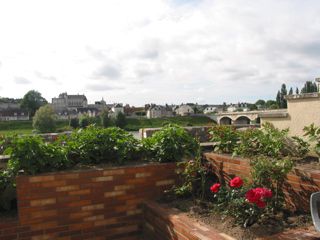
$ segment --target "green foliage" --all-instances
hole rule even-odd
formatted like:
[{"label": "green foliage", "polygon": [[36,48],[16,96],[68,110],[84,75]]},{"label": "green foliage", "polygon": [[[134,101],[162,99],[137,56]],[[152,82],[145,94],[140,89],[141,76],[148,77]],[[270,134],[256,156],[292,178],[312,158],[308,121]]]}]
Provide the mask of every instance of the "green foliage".
[{"label": "green foliage", "polygon": [[113,128],[99,128],[91,126],[85,129],[81,129],[78,131],[73,133],[69,138],[65,139],[66,141],[65,145],[68,153],[68,157],[74,161],[86,164],[111,163],[122,164],[126,161],[130,160],[134,160],[138,157],[140,145],[138,140],[137,140],[129,133],[121,129],[112,127]]},{"label": "green foliage", "polygon": [[104,110],[100,113],[100,118],[101,126],[105,128],[108,127],[112,126],[111,125],[111,122],[108,115],[108,111]]},{"label": "green foliage", "polygon": [[275,193],[275,197],[272,204],[275,209],[282,207],[284,200],[283,186],[285,179],[287,175],[292,169],[294,165],[293,161],[289,158],[285,158],[277,160],[271,158],[263,157],[259,157],[251,161],[251,173],[253,181],[256,186],[261,186],[266,187],[270,189]]},{"label": "green foliage", "polygon": [[27,111],[31,115],[29,116],[34,116],[35,113],[39,108],[47,103],[46,99],[41,96],[41,93],[38,92],[34,90],[31,90],[25,94],[22,100],[21,104],[21,108]]},{"label": "green foliage", "polygon": [[302,157],[306,155],[309,151],[310,144],[308,142],[301,138],[297,136],[294,136],[291,138],[295,145],[295,146],[297,153],[297,157]]},{"label": "green foliage", "polygon": [[301,89],[301,93],[309,93],[318,92],[318,87],[316,83],[317,82],[307,81],[306,81],[303,88]]},{"label": "green foliage", "polygon": [[316,154],[320,157],[320,127],[314,125],[316,124],[312,123],[311,125],[304,127],[304,129],[303,129],[305,133],[304,136],[308,137],[310,141],[314,142],[315,144],[314,148],[313,149]]},{"label": "green foliage", "polygon": [[148,157],[157,161],[162,162],[174,162],[182,160],[183,157],[191,157],[196,155],[199,145],[199,144],[187,131],[180,127],[175,125],[167,125],[159,131],[155,132],[152,136],[143,140],[143,146]]},{"label": "green foliage", "polygon": [[119,112],[116,116],[115,122],[115,126],[116,126],[123,129],[126,125],[127,123],[125,115],[121,112]]},{"label": "green foliage", "polygon": [[15,138],[10,147],[6,149],[5,153],[10,155],[10,159],[8,163],[8,168],[12,170],[15,173],[22,171],[27,174],[35,174],[43,172],[47,172],[66,168],[70,166],[70,164],[67,158],[65,149],[59,145],[49,144],[45,143],[41,137],[35,136],[26,136],[22,137]]},{"label": "green foliage", "polygon": [[33,119],[33,126],[35,130],[41,133],[43,133],[54,132],[56,129],[56,116],[53,110],[49,105],[46,105],[41,107],[37,110]]},{"label": "green foliage", "polygon": [[250,186],[242,186],[239,188],[232,188],[228,186],[221,186],[218,192],[214,194],[215,210],[222,213],[222,214],[231,216],[235,218],[237,224],[247,227],[258,221],[261,217],[269,209],[263,208],[259,208],[254,204],[249,203],[246,199],[245,195],[247,191],[252,187]]},{"label": "green foliage", "polygon": [[80,126],[79,123],[79,119],[77,118],[71,118],[69,122],[69,126],[73,128],[74,129],[78,128]]},{"label": "green foliage", "polygon": [[12,135],[0,135],[0,154],[3,154],[6,148],[7,148],[11,145],[13,140],[18,136],[14,134]]},{"label": "green foliage", "polygon": [[79,125],[81,128],[85,128],[89,126],[90,124],[90,117],[87,115],[85,114],[81,116],[79,120]]},{"label": "green foliage", "polygon": [[209,131],[209,132],[211,136],[211,141],[215,144],[215,148],[217,148],[219,152],[226,153],[232,153],[237,144],[239,137],[239,135],[235,128],[231,126],[219,125],[214,125]]},{"label": "green foliage", "polygon": [[247,157],[254,156],[260,154],[261,148],[261,146],[260,139],[263,133],[260,129],[249,129],[238,133],[240,134],[239,135],[239,141],[237,145],[234,148],[233,154],[242,156]]},{"label": "green foliage", "polygon": [[239,133],[240,138],[238,143],[234,150],[233,155],[239,155],[245,157],[251,157],[259,155],[268,156],[274,158],[280,158],[285,156],[300,157],[304,157],[309,150],[309,144],[301,138],[297,137],[288,137],[288,130],[279,130],[269,123],[264,124],[262,129],[249,129],[245,131]]},{"label": "green foliage", "polygon": [[179,168],[177,173],[178,173],[182,180],[182,185],[174,187],[174,193],[178,196],[182,196],[182,197],[190,195],[195,199],[197,197],[203,200],[209,196],[209,192],[207,191],[213,182],[212,181],[217,178],[212,174],[212,165],[206,161],[201,158],[201,152],[200,147],[194,160],[190,160],[185,162],[181,162],[178,164]]},{"label": "green foliage", "polygon": [[16,197],[15,180],[15,175],[13,171],[9,169],[8,170],[4,170],[0,171],[0,210],[3,210],[7,211],[12,209],[16,206],[12,203],[16,201]]}]

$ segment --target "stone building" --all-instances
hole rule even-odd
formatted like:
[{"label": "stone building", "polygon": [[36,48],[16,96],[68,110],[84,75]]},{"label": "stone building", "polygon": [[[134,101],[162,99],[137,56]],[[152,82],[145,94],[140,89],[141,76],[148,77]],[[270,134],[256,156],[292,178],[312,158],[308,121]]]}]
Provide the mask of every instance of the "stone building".
[{"label": "stone building", "polygon": [[152,118],[170,117],[174,116],[171,108],[167,106],[153,105],[147,111],[147,118],[151,119]]},{"label": "stone building", "polygon": [[52,106],[55,111],[61,111],[66,109],[69,110],[80,108],[84,108],[88,106],[88,104],[87,99],[85,95],[69,95],[65,92],[66,93],[61,93],[58,98],[52,98]]},{"label": "stone building", "polygon": [[0,121],[17,121],[28,120],[30,119],[29,116],[28,112],[20,109],[6,109],[4,110],[0,110]]},{"label": "stone building", "polygon": [[287,109],[284,109],[283,112],[272,112],[272,111],[258,114],[260,118],[262,124],[266,122],[270,122],[276,127],[280,129],[284,129],[289,128],[289,134],[293,136],[304,136],[303,128],[313,123],[317,126],[320,126],[320,93],[305,93],[307,94],[294,95],[290,95],[286,96],[287,102]]},{"label": "stone building", "polygon": [[176,115],[183,116],[187,116],[192,115],[194,114],[194,110],[191,106],[184,104],[181,105],[176,109],[175,110]]}]

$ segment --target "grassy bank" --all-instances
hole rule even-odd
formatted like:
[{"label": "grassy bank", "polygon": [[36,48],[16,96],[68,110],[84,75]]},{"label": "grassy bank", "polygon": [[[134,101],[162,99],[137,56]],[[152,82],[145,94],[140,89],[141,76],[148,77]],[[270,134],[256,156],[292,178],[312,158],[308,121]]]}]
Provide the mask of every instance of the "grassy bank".
[{"label": "grassy bank", "polygon": [[[28,121],[0,121],[0,134],[28,134],[32,133],[33,128],[32,125],[32,121],[30,120]],[[57,122],[57,129],[63,130],[64,129],[67,127],[68,127],[68,121],[61,120]]]},{"label": "grassy bank", "polygon": [[[179,116],[175,117],[167,118],[145,119],[134,119],[128,118],[126,119],[127,123],[124,130],[133,131],[137,131],[141,128],[152,128],[161,127],[169,123],[173,123],[182,126],[199,126],[212,125],[213,121],[209,118],[202,116],[193,116],[195,117],[190,116],[182,117]],[[32,127],[32,120],[28,121],[0,121],[0,134],[28,134],[32,133],[33,128]],[[59,131],[63,130],[68,129],[68,121],[58,121],[57,128]]]},{"label": "grassy bank", "polygon": [[190,116],[180,117],[182,116],[177,116],[175,117],[166,118],[144,119],[127,119],[127,124],[125,128],[126,130],[131,131],[136,131],[140,129],[141,128],[152,128],[161,127],[165,125],[166,124],[171,123],[176,124],[180,126],[201,126],[212,125],[214,121],[207,117],[203,116],[193,116],[195,117]]}]

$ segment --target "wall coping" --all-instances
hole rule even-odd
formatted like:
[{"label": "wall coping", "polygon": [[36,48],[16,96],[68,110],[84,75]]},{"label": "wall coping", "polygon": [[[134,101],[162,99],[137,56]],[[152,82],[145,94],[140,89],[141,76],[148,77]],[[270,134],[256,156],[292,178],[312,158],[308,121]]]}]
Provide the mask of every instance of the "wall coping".
[{"label": "wall coping", "polygon": [[[224,154],[212,152],[203,153],[206,158],[207,156],[212,157],[217,157],[221,160],[226,160],[224,161],[232,160],[236,160],[244,162],[250,164],[250,159],[237,156],[233,156],[230,154]],[[313,174],[320,174],[320,170],[309,168],[306,167],[302,165],[298,165],[300,166],[294,166],[292,170],[289,174],[303,171],[303,172]],[[209,161],[211,160],[209,159],[205,158]]]},{"label": "wall coping", "polygon": [[99,171],[111,170],[122,169],[147,167],[160,166],[169,165],[167,166],[177,165],[178,162],[159,163],[155,162],[149,162],[151,163],[132,164],[117,166],[111,166],[99,167],[99,165],[95,165],[94,164],[92,168],[84,169],[72,169],[72,168],[65,170],[60,171],[46,172],[34,175],[19,175],[15,178],[32,177],[38,176],[57,175],[73,173],[81,173]]}]

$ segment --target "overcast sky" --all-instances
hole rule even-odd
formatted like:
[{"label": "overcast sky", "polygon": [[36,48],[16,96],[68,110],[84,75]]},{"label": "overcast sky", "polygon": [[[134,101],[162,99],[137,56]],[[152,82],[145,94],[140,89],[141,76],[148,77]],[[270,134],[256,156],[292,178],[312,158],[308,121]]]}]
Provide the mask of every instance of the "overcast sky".
[{"label": "overcast sky", "polygon": [[21,97],[30,89],[38,90],[48,100],[66,90],[70,94],[85,93],[90,102],[103,98],[109,103],[120,102],[138,105],[151,102],[158,103],[180,103],[184,102],[215,103],[245,101],[274,98],[282,83],[301,88],[305,80],[311,80],[320,75],[320,0],[141,0],[74,0],[21,0],[0,1],[0,97]]}]

